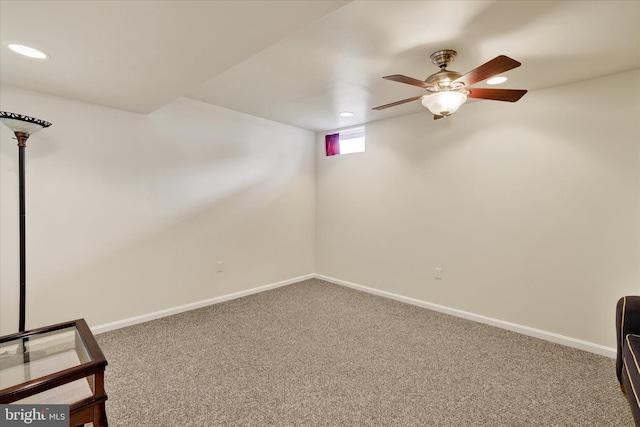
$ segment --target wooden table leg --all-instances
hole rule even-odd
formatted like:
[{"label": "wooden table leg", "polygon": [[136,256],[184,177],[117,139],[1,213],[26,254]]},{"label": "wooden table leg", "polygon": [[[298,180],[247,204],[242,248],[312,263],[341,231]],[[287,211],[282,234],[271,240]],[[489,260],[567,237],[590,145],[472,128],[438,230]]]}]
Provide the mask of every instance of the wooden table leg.
[{"label": "wooden table leg", "polygon": [[94,411],[94,427],[108,427],[108,423],[106,413],[105,403],[103,401],[102,403],[95,405],[93,409]]}]

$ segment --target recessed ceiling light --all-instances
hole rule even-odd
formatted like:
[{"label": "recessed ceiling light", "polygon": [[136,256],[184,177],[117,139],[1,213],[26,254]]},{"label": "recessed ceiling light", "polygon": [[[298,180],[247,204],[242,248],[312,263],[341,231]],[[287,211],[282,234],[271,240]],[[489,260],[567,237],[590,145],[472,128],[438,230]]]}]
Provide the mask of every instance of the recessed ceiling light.
[{"label": "recessed ceiling light", "polygon": [[32,58],[39,59],[45,59],[49,56],[43,52],[37,49],[28,46],[17,44],[8,44],[7,47],[18,54]]},{"label": "recessed ceiling light", "polygon": [[498,77],[494,77],[487,80],[487,84],[491,85],[495,85],[500,84],[506,81],[507,79],[507,77],[501,76],[496,76]]},{"label": "recessed ceiling light", "polygon": [[350,117],[354,116],[354,113],[352,112],[347,111],[344,111],[339,113],[339,115],[342,117]]}]

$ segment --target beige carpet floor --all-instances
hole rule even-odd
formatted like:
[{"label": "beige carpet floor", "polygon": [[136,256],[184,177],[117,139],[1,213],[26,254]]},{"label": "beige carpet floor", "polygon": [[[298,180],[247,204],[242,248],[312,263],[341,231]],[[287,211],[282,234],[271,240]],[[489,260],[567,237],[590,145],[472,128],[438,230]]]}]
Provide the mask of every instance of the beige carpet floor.
[{"label": "beige carpet floor", "polygon": [[612,359],[577,350],[314,279],[208,307],[98,335],[97,339],[109,362],[105,379],[108,396],[107,410],[110,426],[406,426],[634,426],[627,402],[619,391]]}]

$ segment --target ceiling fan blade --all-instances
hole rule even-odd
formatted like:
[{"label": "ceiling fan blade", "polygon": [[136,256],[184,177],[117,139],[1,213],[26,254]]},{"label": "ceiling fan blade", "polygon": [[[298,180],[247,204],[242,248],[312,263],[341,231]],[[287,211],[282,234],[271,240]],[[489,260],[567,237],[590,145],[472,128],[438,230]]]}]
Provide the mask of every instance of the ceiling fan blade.
[{"label": "ceiling fan blade", "polygon": [[454,81],[454,83],[464,83],[465,86],[470,86],[476,83],[484,80],[496,75],[518,67],[522,64],[521,63],[503,55],[501,55],[467,73]]},{"label": "ceiling fan blade", "polygon": [[421,95],[395,102],[372,108],[372,110],[380,110],[384,109],[398,105],[417,100],[423,97],[425,95]]},{"label": "ceiling fan blade", "polygon": [[519,100],[523,96],[527,93],[527,90],[503,89],[477,88],[468,89],[470,93],[466,96],[469,98],[474,98],[494,100],[500,101],[515,102]]},{"label": "ceiling fan blade", "polygon": [[391,75],[382,77],[385,79],[403,83],[423,88],[434,87],[432,85],[423,81],[402,75]]},{"label": "ceiling fan blade", "polygon": [[434,114],[434,120],[437,120],[445,117],[444,115]]}]

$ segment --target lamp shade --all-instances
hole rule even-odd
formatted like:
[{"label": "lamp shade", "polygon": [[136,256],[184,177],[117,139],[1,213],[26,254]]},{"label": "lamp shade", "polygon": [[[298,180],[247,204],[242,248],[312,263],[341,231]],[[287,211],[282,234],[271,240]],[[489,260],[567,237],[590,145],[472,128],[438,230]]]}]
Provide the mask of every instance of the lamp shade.
[{"label": "lamp shade", "polygon": [[35,118],[28,116],[15,113],[0,111],[0,120],[15,133],[16,132],[21,132],[30,135],[37,132],[42,129],[51,126],[51,123]]},{"label": "lamp shade", "polygon": [[455,112],[467,99],[466,94],[456,91],[445,91],[432,94],[422,99],[422,104],[434,114],[437,115],[447,116]]}]

